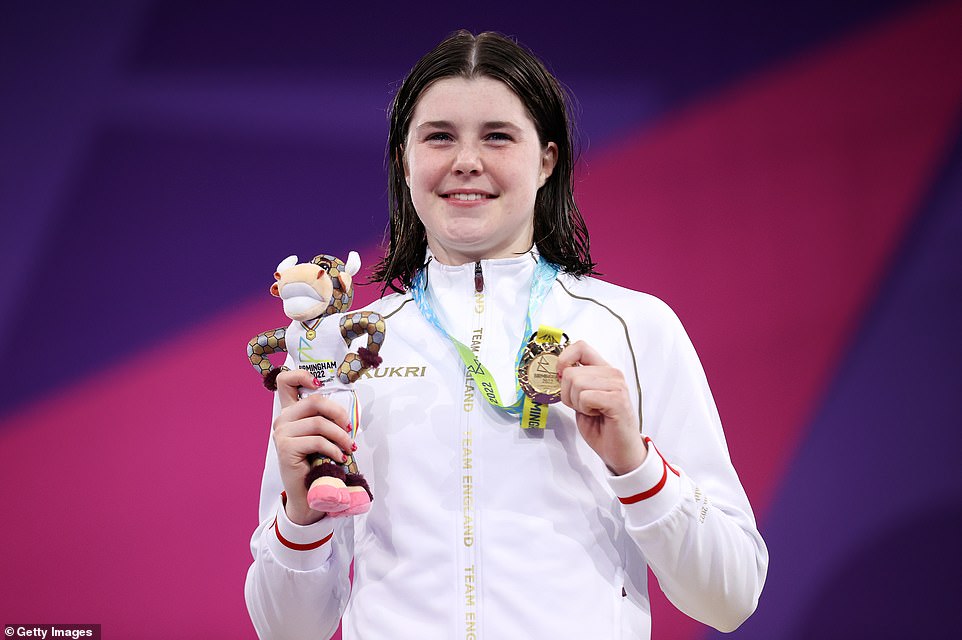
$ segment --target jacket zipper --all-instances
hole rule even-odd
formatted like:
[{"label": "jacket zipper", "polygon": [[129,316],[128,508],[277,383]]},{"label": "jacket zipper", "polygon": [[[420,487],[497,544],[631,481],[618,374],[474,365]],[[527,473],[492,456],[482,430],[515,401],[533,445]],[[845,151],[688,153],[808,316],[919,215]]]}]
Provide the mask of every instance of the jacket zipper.
[{"label": "jacket zipper", "polygon": [[477,293],[483,292],[484,284],[481,262],[477,261],[475,265],[474,277],[475,291]]}]

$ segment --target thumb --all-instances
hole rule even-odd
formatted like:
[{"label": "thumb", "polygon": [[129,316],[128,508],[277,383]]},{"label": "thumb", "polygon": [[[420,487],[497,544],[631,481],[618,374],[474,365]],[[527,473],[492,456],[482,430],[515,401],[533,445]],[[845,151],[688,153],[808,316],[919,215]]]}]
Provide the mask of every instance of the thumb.
[{"label": "thumb", "polygon": [[283,372],[277,376],[276,383],[282,409],[297,402],[299,395],[299,388],[304,387],[310,389],[316,389],[315,379],[313,375],[304,370],[297,369]]}]

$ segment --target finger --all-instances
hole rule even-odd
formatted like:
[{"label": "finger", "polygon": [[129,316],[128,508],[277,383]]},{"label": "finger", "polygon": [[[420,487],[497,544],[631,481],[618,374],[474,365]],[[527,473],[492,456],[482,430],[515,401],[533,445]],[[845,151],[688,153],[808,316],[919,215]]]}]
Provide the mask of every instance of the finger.
[{"label": "finger", "polygon": [[577,366],[569,369],[560,380],[561,386],[561,399],[564,404],[578,411],[580,404],[578,397],[583,391],[593,389],[607,391],[620,391],[625,389],[624,378],[620,371],[610,366]]},{"label": "finger", "polygon": [[319,387],[314,376],[306,371],[302,370],[292,370],[283,372],[277,376],[276,382],[282,408],[292,405],[298,401],[298,390],[302,387],[312,389],[316,389]]},{"label": "finger", "polygon": [[321,416],[313,416],[287,423],[280,429],[275,432],[278,437],[293,438],[321,436],[334,443],[345,453],[352,452],[354,441],[346,431],[336,424]]},{"label": "finger", "polygon": [[623,379],[616,371],[593,367],[584,369],[579,367],[577,371],[573,371],[562,380],[562,387],[567,387],[570,396],[576,401],[578,396],[587,391],[623,392],[625,388]]},{"label": "finger", "polygon": [[579,340],[565,347],[558,359],[558,367],[559,375],[563,374],[564,370],[576,365],[589,366],[609,366],[609,363],[605,360],[591,347],[586,342]]},{"label": "finger", "polygon": [[621,412],[624,404],[624,396],[623,389],[616,384],[601,384],[588,387],[574,386],[569,387],[567,391],[562,393],[562,402],[579,413],[590,415],[604,414],[610,417]]},{"label": "finger", "polygon": [[590,416],[601,415],[611,418],[620,416],[622,406],[620,394],[616,390],[598,389],[588,389],[578,393],[575,401],[576,407],[572,407],[579,413]]},{"label": "finger", "polygon": [[576,367],[570,370],[561,381],[561,401],[579,413],[587,415],[604,415],[610,417],[620,416],[630,409],[630,400],[624,377],[620,371],[612,367],[590,366],[588,367]]},{"label": "finger", "polygon": [[299,437],[286,439],[286,443],[280,442],[276,444],[281,459],[285,458],[295,465],[306,463],[308,457],[313,454],[318,454],[339,462],[346,462],[348,454],[334,443],[322,436],[303,436]]},{"label": "finger", "polygon": [[290,422],[313,416],[324,417],[344,430],[349,432],[351,427],[349,415],[347,409],[335,401],[320,394],[316,394],[307,397],[283,409],[277,423]]}]

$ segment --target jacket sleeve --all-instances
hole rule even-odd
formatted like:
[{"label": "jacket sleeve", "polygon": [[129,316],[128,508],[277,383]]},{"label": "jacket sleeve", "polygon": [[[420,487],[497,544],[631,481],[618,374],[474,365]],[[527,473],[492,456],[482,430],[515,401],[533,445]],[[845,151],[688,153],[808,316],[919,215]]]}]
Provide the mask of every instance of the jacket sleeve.
[{"label": "jacket sleeve", "polygon": [[[353,555],[353,518],[326,519],[307,526],[296,525],[287,518],[283,503],[282,490],[275,449],[270,438],[260,497],[260,522],[251,539],[253,562],[246,577],[245,598],[250,616],[259,637],[275,639],[328,639],[335,633],[350,594],[349,570]],[[280,404],[275,400],[275,417]]]},{"label": "jacket sleeve", "polygon": [[648,448],[648,456],[640,467],[627,475],[609,478],[609,483],[623,506],[626,531],[645,556],[664,593],[676,607],[694,619],[726,632],[736,629],[755,609],[767,574],[768,551],[756,525],[748,499],[732,465],[719,418],[702,366],[688,337],[674,313],[660,302],[661,321],[653,336],[638,337],[650,365],[644,370],[658,372],[639,382],[644,396],[642,429]]}]

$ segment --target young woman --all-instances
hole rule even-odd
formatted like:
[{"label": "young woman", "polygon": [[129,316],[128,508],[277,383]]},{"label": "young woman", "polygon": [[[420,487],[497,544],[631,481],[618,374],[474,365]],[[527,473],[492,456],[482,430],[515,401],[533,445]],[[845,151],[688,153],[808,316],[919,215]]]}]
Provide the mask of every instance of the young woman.
[{"label": "young woman", "polygon": [[[261,499],[261,526],[254,532],[246,595],[252,619],[262,638],[329,637],[342,619],[344,639],[379,638],[648,638],[651,626],[645,571],[650,566],[671,601],[690,616],[724,631],[734,629],[754,610],[767,572],[767,552],[729,457],[718,415],[695,351],[674,313],[658,299],[593,279],[587,232],[571,194],[572,152],[563,91],[535,56],[502,35],[456,33],[420,60],[403,83],[393,105],[389,138],[391,245],[375,276],[396,291],[370,306],[388,320],[381,370],[356,384],[364,418],[356,443],[347,434],[348,415],[339,406],[316,395],[297,401],[298,388],[315,384],[305,371],[282,373]],[[304,483],[309,453],[339,458],[353,451],[376,496],[369,514],[337,519],[308,508]],[[542,403],[516,396],[519,360],[525,391]],[[354,560],[353,590],[347,575]]]}]

